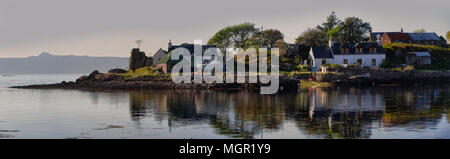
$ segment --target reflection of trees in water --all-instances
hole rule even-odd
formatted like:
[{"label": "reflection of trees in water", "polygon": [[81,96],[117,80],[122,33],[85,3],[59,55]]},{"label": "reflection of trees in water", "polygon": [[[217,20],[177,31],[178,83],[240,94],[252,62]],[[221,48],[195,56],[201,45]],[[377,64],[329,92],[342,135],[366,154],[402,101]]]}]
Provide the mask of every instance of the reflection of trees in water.
[{"label": "reflection of trees in water", "polygon": [[209,123],[216,131],[216,133],[235,138],[256,138],[263,137],[263,132],[279,131],[285,121],[294,121],[300,131],[312,137],[331,138],[370,138],[372,126],[395,126],[411,124],[435,124],[447,110],[448,102],[448,86],[444,88],[440,87],[436,88],[427,86],[415,88],[389,87],[359,88],[318,88],[301,91],[297,93],[286,93],[274,95],[261,95],[256,93],[244,92],[192,91],[183,90],[139,92],[130,92],[130,110],[132,119],[138,121],[144,117],[151,116],[158,121],[169,120],[169,127],[178,126]]},{"label": "reflection of trees in water", "polygon": [[397,87],[390,90],[385,90],[384,94],[386,103],[386,109],[384,112],[382,119],[385,124],[384,126],[399,126],[414,123],[415,128],[425,129],[429,126],[433,126],[437,124],[442,117],[442,115],[448,110],[449,100],[449,85],[430,85],[432,86],[425,87],[417,86],[421,89],[416,89],[413,87]]},{"label": "reflection of trees in water", "polygon": [[233,101],[233,105],[228,109],[222,109],[223,111],[217,111],[217,118],[211,122],[213,127],[217,128],[218,133],[232,137],[239,138],[254,138],[257,134],[264,135],[260,133],[264,130],[269,131],[274,130],[278,130],[282,124],[284,120],[283,115],[282,104],[279,103],[279,99],[277,95],[261,95],[253,93],[245,92],[236,93],[228,94],[229,98],[228,101]]}]

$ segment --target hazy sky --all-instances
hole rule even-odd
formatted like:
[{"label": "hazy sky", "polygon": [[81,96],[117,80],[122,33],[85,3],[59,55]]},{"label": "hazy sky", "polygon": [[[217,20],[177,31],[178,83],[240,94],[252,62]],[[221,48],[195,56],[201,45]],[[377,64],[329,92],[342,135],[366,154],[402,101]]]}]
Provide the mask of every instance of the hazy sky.
[{"label": "hazy sky", "polygon": [[286,42],[291,42],[308,27],[313,27],[322,22],[332,11],[336,11],[337,16],[342,19],[349,16],[357,16],[370,23],[374,31],[399,31],[402,26],[406,32],[421,28],[443,35],[450,29],[450,0],[302,0],[221,0],[179,0],[175,1],[165,0],[46,0],[0,0],[0,57],[23,57],[40,54],[42,52],[49,52],[53,54],[64,55],[114,56],[127,57],[132,47],[136,47],[134,40],[143,38],[144,42],[141,48],[148,53],[154,53],[160,48],[167,49],[167,43],[170,38],[174,44],[186,42],[192,43],[196,39],[203,40],[204,44],[216,31],[226,26],[246,22],[255,23],[259,28],[262,24],[265,28],[275,28],[284,33]]}]

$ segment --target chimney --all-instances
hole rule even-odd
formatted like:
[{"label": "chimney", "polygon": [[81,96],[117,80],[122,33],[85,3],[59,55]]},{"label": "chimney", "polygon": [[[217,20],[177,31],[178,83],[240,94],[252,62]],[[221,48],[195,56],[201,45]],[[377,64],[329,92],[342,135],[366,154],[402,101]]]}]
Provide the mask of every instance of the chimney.
[{"label": "chimney", "polygon": [[171,38],[170,40],[169,38],[168,49],[166,50],[170,50],[170,49],[172,46]]},{"label": "chimney", "polygon": [[403,28],[401,26],[401,33],[403,33]]}]

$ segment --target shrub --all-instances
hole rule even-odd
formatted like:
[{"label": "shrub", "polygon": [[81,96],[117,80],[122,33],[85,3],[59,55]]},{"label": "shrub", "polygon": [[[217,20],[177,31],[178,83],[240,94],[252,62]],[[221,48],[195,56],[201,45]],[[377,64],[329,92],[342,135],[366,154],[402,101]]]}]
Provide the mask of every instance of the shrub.
[{"label": "shrub", "polygon": [[337,64],[331,64],[328,63],[323,65],[325,67],[338,68],[342,68],[342,66]]}]

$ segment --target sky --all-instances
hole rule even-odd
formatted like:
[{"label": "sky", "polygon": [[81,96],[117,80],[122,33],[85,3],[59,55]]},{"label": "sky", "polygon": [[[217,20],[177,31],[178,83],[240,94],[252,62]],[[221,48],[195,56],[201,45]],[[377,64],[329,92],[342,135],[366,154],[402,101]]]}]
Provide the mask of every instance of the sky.
[{"label": "sky", "polygon": [[34,56],[43,52],[47,52],[58,55],[75,55],[128,57],[132,48],[136,47],[135,40],[142,39],[143,43],[141,49],[151,56],[160,48],[166,49],[170,38],[175,46],[184,42],[192,43],[196,40],[202,40],[205,44],[213,34],[224,27],[245,22],[250,22],[255,24],[259,27],[279,29],[285,36],[285,41],[291,42],[309,27],[313,27],[323,22],[333,10],[341,20],[350,16],[356,16],[371,24],[374,32],[393,31],[399,31],[403,27],[405,32],[409,32],[420,28],[445,36],[446,32],[450,30],[450,0],[344,0],[239,0],[141,0],[41,0],[37,1],[23,0],[0,0],[0,58]]}]

